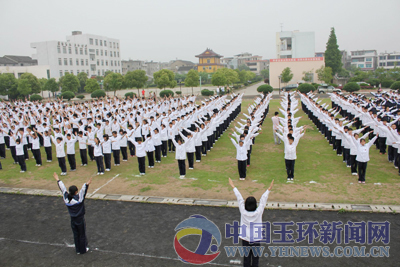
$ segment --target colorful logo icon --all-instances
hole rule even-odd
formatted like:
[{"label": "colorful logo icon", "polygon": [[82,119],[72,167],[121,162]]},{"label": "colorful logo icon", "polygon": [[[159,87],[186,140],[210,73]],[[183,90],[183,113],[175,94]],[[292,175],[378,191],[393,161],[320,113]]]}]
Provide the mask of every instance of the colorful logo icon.
[{"label": "colorful logo icon", "polygon": [[[219,229],[213,222],[209,220],[205,217],[201,215],[192,215],[187,219],[183,221],[176,226],[175,231],[178,231],[175,236],[174,241],[174,247],[177,254],[183,262],[195,264],[203,264],[208,263],[214,260],[220,253],[218,249],[221,244],[221,234]],[[181,244],[180,240],[181,240],[184,236],[196,235],[200,236],[200,241],[195,251],[193,252],[187,249]],[[214,239],[217,244],[211,244]],[[205,253],[210,252],[207,254]]]}]

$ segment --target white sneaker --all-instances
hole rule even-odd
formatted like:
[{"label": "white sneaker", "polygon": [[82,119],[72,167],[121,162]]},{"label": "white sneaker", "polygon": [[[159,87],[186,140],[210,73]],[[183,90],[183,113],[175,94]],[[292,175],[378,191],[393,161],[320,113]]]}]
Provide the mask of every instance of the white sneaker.
[{"label": "white sneaker", "polygon": [[202,162],[200,160],[196,160],[196,162]]},{"label": "white sneaker", "polygon": [[24,173],[26,171],[20,171],[20,173]]},{"label": "white sneaker", "polygon": [[105,171],[110,171],[110,169],[105,169]]},{"label": "white sneaker", "polygon": [[244,181],[246,179],[244,178],[239,178],[239,180]]},{"label": "white sneaker", "polygon": [[126,162],[128,160],[122,160]]},{"label": "white sneaker", "polygon": [[37,164],[38,167],[43,166],[41,164]]},{"label": "white sneaker", "polygon": [[104,175],[104,172],[101,172],[100,175]]},{"label": "white sneaker", "polygon": [[99,171],[97,174],[98,175],[100,175]]},{"label": "white sneaker", "polygon": [[87,164],[83,164],[83,166],[87,166]]},{"label": "white sneaker", "polygon": [[193,168],[188,168],[191,170],[193,170]]}]

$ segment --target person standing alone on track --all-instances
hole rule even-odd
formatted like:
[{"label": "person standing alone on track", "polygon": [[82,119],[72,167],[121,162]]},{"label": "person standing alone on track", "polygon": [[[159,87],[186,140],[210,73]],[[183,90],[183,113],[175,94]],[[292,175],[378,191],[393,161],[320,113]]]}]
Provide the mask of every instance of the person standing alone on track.
[{"label": "person standing alone on track", "polygon": [[74,236],[75,249],[77,254],[83,254],[89,251],[88,244],[86,236],[86,225],[84,216],[85,214],[85,209],[84,202],[89,186],[92,181],[92,176],[88,182],[83,185],[81,190],[78,193],[78,188],[74,185],[70,186],[68,192],[63,182],[59,180],[58,175],[54,172],[53,176],[57,182],[58,185],[62,193],[64,201],[68,209],[69,213],[71,217],[71,226]]}]

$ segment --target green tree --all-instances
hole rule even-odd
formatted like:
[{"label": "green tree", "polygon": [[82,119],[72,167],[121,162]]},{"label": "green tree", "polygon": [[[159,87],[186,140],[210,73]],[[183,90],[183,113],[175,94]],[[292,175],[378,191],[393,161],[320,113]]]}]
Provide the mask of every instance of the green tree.
[{"label": "green tree", "polygon": [[30,73],[23,73],[20,77],[20,79],[27,79],[29,82],[32,92],[32,93],[37,94],[41,92],[41,85],[38,78],[34,75]]},{"label": "green tree", "polygon": [[127,72],[124,78],[124,83],[126,88],[137,88],[138,92],[138,97],[140,94],[139,89],[144,87],[148,79],[148,76],[147,76],[145,71],[143,70],[136,70]]},{"label": "green tree", "polygon": [[337,43],[337,39],[336,37],[335,30],[332,26],[329,38],[327,44],[325,54],[325,65],[326,67],[330,67],[332,70],[332,75],[334,75],[338,73],[342,67],[342,63],[341,58],[342,58],[341,53],[339,49],[339,47]]},{"label": "green tree", "polygon": [[70,91],[74,93],[78,92],[78,89],[80,85],[78,78],[75,75],[67,73],[62,77],[61,77],[59,82],[61,87],[61,92],[63,92]]},{"label": "green tree", "polygon": [[23,96],[28,96],[32,91],[31,83],[29,79],[19,79],[18,82],[18,87],[17,89],[19,94]]},{"label": "green tree", "polygon": [[293,76],[293,73],[292,73],[290,68],[288,67],[287,67],[282,71],[281,76],[281,80],[283,83],[287,83],[292,80]]},{"label": "green tree", "polygon": [[105,78],[108,74],[113,73],[112,71],[108,70],[107,70],[104,75]]},{"label": "green tree", "polygon": [[240,71],[245,70],[246,71],[250,71],[250,69],[246,64],[242,64],[238,66],[238,70]]},{"label": "green tree", "polygon": [[223,69],[220,69],[212,75],[211,82],[214,86],[222,86],[226,84],[227,82],[226,78],[222,70]]},{"label": "green tree", "polygon": [[51,78],[49,79],[48,79],[44,87],[45,92],[46,91],[48,91],[52,92],[54,98],[54,93],[58,91],[59,89],[59,85],[56,80],[55,78]]},{"label": "green tree", "polygon": [[313,70],[309,70],[311,71],[304,71],[303,74],[304,76],[302,78],[303,81],[308,82],[312,82],[313,74]]},{"label": "green tree", "polygon": [[260,71],[260,75],[265,79],[269,79],[269,69],[265,69]]},{"label": "green tree", "polygon": [[155,83],[159,89],[165,89],[166,87],[173,88],[177,85],[177,83],[175,79],[175,73],[170,70],[166,69],[162,69],[162,70],[155,72],[153,75]]},{"label": "green tree", "polygon": [[333,78],[332,73],[332,69],[329,67],[323,67],[322,65],[322,67],[316,70],[317,75],[318,79],[318,80],[323,81],[328,84],[332,81]]},{"label": "green tree", "polygon": [[192,95],[193,93],[193,87],[197,87],[199,84],[199,76],[200,78],[198,71],[192,69],[187,73],[185,81],[185,86],[192,87]]},{"label": "green tree", "polygon": [[104,78],[104,82],[105,90],[108,91],[114,91],[114,96],[116,95],[116,91],[122,89],[124,84],[123,81],[123,76],[119,73],[115,73],[111,72]]},{"label": "green tree", "polygon": [[[18,81],[12,73],[2,73],[4,74],[0,74],[0,95],[7,95],[11,98],[16,98],[18,94],[17,88],[18,86]],[[15,95],[15,97],[13,97],[11,96]]]},{"label": "green tree", "polygon": [[224,74],[226,81],[226,85],[229,85],[235,83],[239,81],[239,74],[234,70],[227,68],[223,68],[218,70],[217,71],[217,72],[220,71]]},{"label": "green tree", "polygon": [[47,81],[47,80],[46,78],[43,78],[39,79],[40,86],[42,94],[42,98],[43,97],[43,93],[45,90],[45,85]]},{"label": "green tree", "polygon": [[84,89],[87,93],[91,93],[95,91],[100,89],[100,86],[96,79],[87,79],[85,83],[86,84],[84,88]]},{"label": "green tree", "polygon": [[85,90],[86,80],[87,82],[88,76],[86,72],[80,72],[77,76],[77,77],[79,81],[80,86],[78,91],[80,92],[84,92]]},{"label": "green tree", "polygon": [[210,78],[208,77],[210,77],[208,73],[204,72],[199,72],[199,76],[201,77],[201,83],[204,84],[210,83]]}]

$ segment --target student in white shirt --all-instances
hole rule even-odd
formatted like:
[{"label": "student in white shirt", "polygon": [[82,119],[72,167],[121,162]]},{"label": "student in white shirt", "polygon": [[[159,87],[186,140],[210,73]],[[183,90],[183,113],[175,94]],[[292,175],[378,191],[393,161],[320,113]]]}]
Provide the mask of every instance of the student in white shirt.
[{"label": "student in white shirt", "polygon": [[13,135],[11,136],[15,142],[16,156],[21,169],[20,173],[23,173],[27,171],[25,160],[24,151],[24,144],[22,143],[20,138],[17,138]]},{"label": "student in white shirt", "polygon": [[146,139],[143,143],[141,137],[137,138],[133,139],[135,138],[130,137],[128,140],[132,142],[135,146],[137,159],[138,159],[138,166],[140,174],[141,175],[145,175],[145,169],[146,171],[145,164],[145,159],[146,153],[145,149],[148,141],[150,140],[148,139]]},{"label": "student in white shirt", "polygon": [[84,136],[82,131],[80,131],[78,132],[78,136],[77,138],[79,146],[81,161],[81,166],[87,166],[88,162],[87,153],[87,136]]},{"label": "student in white shirt", "polygon": [[167,153],[168,135],[168,131],[165,125],[163,124],[161,124],[160,136],[162,144],[161,147],[162,157],[167,157]]},{"label": "student in white shirt", "polygon": [[287,180],[289,180],[293,181],[294,179],[294,173],[295,161],[297,157],[296,152],[296,148],[298,144],[301,137],[304,136],[304,133],[300,134],[296,139],[291,135],[289,134],[286,138],[281,135],[277,133],[278,137],[284,142],[285,148],[284,152],[285,154],[284,159],[285,157],[285,162],[287,174]]},{"label": "student in white shirt", "polygon": [[121,137],[120,142],[120,150],[122,155],[122,159],[123,161],[127,161],[128,159],[127,148],[128,144],[127,139],[127,132],[120,128],[119,133]]},{"label": "student in white shirt", "polygon": [[111,169],[111,141],[109,138],[108,134],[104,134],[103,137],[104,140],[101,142],[103,155],[104,155],[105,171],[110,171]]},{"label": "student in white shirt", "polygon": [[77,139],[71,134],[73,133],[68,133],[66,137],[67,151],[67,157],[70,167],[70,171],[76,171],[76,167],[75,150],[75,144],[77,141]]},{"label": "student in white shirt", "polygon": [[175,155],[175,159],[178,160],[178,165],[180,174],[180,178],[184,178],[186,173],[186,164],[185,166],[186,155],[185,144],[183,144],[181,139],[179,137],[177,142],[173,137],[172,141],[175,147],[176,151]]},{"label": "student in white shirt", "polygon": [[148,142],[146,144],[145,150],[147,154],[148,162],[149,163],[148,168],[154,168],[154,154],[155,148],[153,139],[151,135],[149,133],[146,137],[146,142],[148,139]]},{"label": "student in white shirt", "polygon": [[369,150],[372,145],[373,145],[375,140],[379,137],[379,133],[377,133],[377,135],[373,138],[367,143],[366,143],[365,139],[360,139],[360,143],[357,143],[357,154],[356,159],[358,163],[358,177],[359,175],[358,183],[366,184],[365,183],[365,177],[367,165],[367,163],[369,160]]},{"label": "student in white shirt", "polygon": [[121,135],[118,135],[117,131],[113,131],[112,134],[114,136],[110,137],[110,138],[112,145],[112,149],[114,160],[114,166],[119,166],[120,164],[120,141],[122,137]]},{"label": "student in white shirt", "polygon": [[102,150],[102,146],[98,137],[96,137],[94,138],[94,142],[95,143],[91,144],[93,148],[93,152],[97,167],[98,171],[97,175],[102,175],[104,174],[103,155]]},{"label": "student in white shirt", "polygon": [[[274,183],[274,179],[271,183],[270,186],[262,196],[260,200],[259,206],[257,206],[257,200],[253,196],[249,196],[245,201],[238,190],[234,185],[233,182],[229,177],[229,183],[233,189],[238,202],[239,210],[241,215],[240,226],[240,230],[245,229],[246,233],[241,233],[240,237],[242,240],[242,246],[249,247],[256,246],[260,246],[260,242],[263,238],[261,232],[261,231],[256,232],[258,228],[253,224],[262,225],[262,217],[267,201],[270,192]],[[247,256],[244,256],[244,266],[258,266],[259,261],[259,257],[254,256],[251,249],[250,252]]]},{"label": "student in white shirt", "polygon": [[51,139],[50,135],[48,131],[44,131],[44,133],[43,134],[37,131],[35,132],[40,135],[43,139],[43,143],[46,155],[47,161],[48,162],[52,162],[52,150]]},{"label": "student in white shirt", "polygon": [[239,179],[241,180],[245,180],[246,178],[247,157],[247,145],[249,141],[244,139],[244,138],[243,134],[237,144],[236,142],[232,137],[231,139],[232,143],[235,147],[237,152],[236,157],[238,164]]},{"label": "student in white shirt", "polygon": [[31,131],[30,135],[32,138],[31,137],[32,146],[31,151],[32,149],[32,153],[36,162],[36,165],[37,167],[42,166],[42,162],[40,148],[40,143],[38,135],[35,128],[33,134]]},{"label": "student in white shirt", "polygon": [[[56,148],[56,154],[59,164],[59,166],[61,170],[61,175],[66,175],[67,173],[66,163],[65,158],[65,151],[64,147],[65,143],[65,139],[61,137],[54,138],[56,137],[52,136],[51,137],[51,138]],[[55,131],[51,128],[53,131],[53,132]]]},{"label": "student in white shirt", "polygon": [[156,129],[152,130],[152,137],[155,149],[155,160],[157,163],[161,163],[161,151],[162,145],[161,136],[158,128],[154,128]]},{"label": "student in white shirt", "polygon": [[273,126],[273,135],[275,144],[279,144],[278,145],[281,143],[281,139],[276,135],[276,130],[278,130],[279,122],[279,112],[275,112],[275,114],[272,118]]}]

